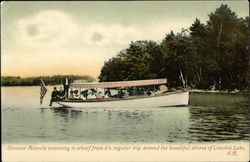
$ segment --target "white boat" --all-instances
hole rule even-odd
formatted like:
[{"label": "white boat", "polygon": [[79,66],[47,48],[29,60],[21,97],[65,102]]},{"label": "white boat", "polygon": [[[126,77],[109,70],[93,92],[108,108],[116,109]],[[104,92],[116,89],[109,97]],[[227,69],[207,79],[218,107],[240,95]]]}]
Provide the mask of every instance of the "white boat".
[{"label": "white boat", "polygon": [[124,90],[131,88],[138,90],[138,87],[150,87],[154,89],[156,85],[157,86],[166,84],[167,80],[165,79],[153,79],[149,80],[126,81],[116,82],[111,82],[89,83],[72,83],[68,86],[71,91],[73,95],[73,89],[78,89],[78,98],[69,98],[64,100],[56,101],[58,105],[66,107],[81,108],[107,108],[118,107],[122,108],[122,107],[126,108],[133,107],[162,107],[187,106],[189,99],[189,92],[170,92],[164,91],[157,93],[154,96],[150,95],[133,95],[129,96],[129,95],[125,96],[94,99],[84,99],[86,100],[81,99],[81,90],[92,89],[96,89],[97,91],[101,89],[105,90],[110,89],[115,89],[122,92]]},{"label": "white boat", "polygon": [[168,107],[183,106],[187,106],[188,104],[189,96],[189,92],[175,92],[173,93],[167,93],[155,96],[139,97],[130,97],[119,99],[115,99],[111,98],[98,100],[73,100],[55,101],[60,105],[65,107],[84,108],[100,108],[121,107],[125,107],[123,108],[132,107]]}]

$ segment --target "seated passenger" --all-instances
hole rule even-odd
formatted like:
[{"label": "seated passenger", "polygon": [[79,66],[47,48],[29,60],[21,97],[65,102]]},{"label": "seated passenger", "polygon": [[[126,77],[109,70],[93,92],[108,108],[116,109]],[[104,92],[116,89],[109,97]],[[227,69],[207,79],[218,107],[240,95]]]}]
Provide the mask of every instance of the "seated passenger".
[{"label": "seated passenger", "polygon": [[109,98],[109,96],[107,94],[103,97],[105,98]]},{"label": "seated passenger", "polygon": [[95,95],[91,92],[90,92],[87,97],[87,99],[96,99],[96,95]]},{"label": "seated passenger", "polygon": [[155,93],[157,94],[155,95],[160,94],[167,92],[168,90],[168,89],[165,85],[161,85],[160,87],[159,85],[159,91],[158,89]]},{"label": "seated passenger", "polygon": [[71,89],[69,98],[72,99],[74,98],[74,93],[72,89]]},{"label": "seated passenger", "polygon": [[54,101],[58,101],[60,98],[58,94],[57,88],[55,86],[54,89],[51,95],[51,98],[49,106],[52,106],[52,104]]},{"label": "seated passenger", "polygon": [[105,89],[105,96],[110,97],[111,97],[111,92],[108,88],[106,91]]},{"label": "seated passenger", "polygon": [[124,92],[124,97],[128,97],[129,96],[129,92],[127,91]]},{"label": "seated passenger", "polygon": [[161,85],[160,87],[159,85],[159,90],[164,93],[165,92],[169,91],[168,90],[168,89],[165,85]]},{"label": "seated passenger", "polygon": [[124,95],[126,94],[121,90],[119,90],[117,96],[117,97],[122,98],[126,97]]},{"label": "seated passenger", "polygon": [[93,95],[97,95],[97,91],[96,90],[92,88],[93,89],[90,89]]},{"label": "seated passenger", "polygon": [[156,92],[155,92],[148,90],[146,94],[149,96],[154,96],[158,93]]},{"label": "seated passenger", "polygon": [[101,99],[105,97],[102,95],[102,92],[98,92],[98,95],[96,97],[97,99]]},{"label": "seated passenger", "polygon": [[83,95],[83,97],[87,98],[88,94],[88,90],[87,89],[83,91],[82,90],[81,95]]},{"label": "seated passenger", "polygon": [[148,90],[146,93],[149,97],[152,93],[152,92]]},{"label": "seated passenger", "polygon": [[79,97],[77,88],[76,90],[72,91],[74,92],[74,97],[77,98]]},{"label": "seated passenger", "polygon": [[83,96],[79,98],[81,99],[84,100],[88,100],[87,99],[86,97],[82,95]]},{"label": "seated passenger", "polygon": [[60,91],[58,92],[58,96],[60,100],[63,100],[65,97],[65,91],[63,91],[62,87],[60,87]]}]

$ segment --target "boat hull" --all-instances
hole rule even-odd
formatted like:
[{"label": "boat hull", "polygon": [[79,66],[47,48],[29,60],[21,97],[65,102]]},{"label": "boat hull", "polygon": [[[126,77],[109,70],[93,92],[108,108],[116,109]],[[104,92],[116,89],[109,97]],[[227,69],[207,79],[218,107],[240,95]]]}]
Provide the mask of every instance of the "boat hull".
[{"label": "boat hull", "polygon": [[130,99],[128,99],[108,100],[90,101],[57,101],[56,103],[60,105],[65,107],[82,108],[101,108],[120,107],[125,107],[123,108],[132,107],[157,107],[186,106],[188,105],[189,97],[189,92],[178,92],[176,93],[169,93],[162,95],[155,96],[149,97],[142,97]]}]

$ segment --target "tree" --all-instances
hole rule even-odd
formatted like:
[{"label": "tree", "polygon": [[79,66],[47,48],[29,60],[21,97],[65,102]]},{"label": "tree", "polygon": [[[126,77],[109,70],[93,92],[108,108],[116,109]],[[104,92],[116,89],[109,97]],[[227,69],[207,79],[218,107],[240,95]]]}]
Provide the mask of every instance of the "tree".
[{"label": "tree", "polygon": [[148,42],[147,40],[132,42],[129,47],[121,51],[117,56],[112,58],[104,64],[99,77],[101,81],[130,80],[160,78],[167,78],[170,86],[177,87],[181,86],[206,89],[214,86],[219,89],[233,89],[237,88],[241,89],[245,89],[249,88],[249,82],[250,77],[249,70],[249,17],[243,18],[237,18],[237,15],[226,5],[222,5],[213,12],[208,15],[209,19],[206,24],[201,23],[197,17],[189,29],[190,33],[189,34],[187,28],[176,34],[172,31],[166,35],[160,44],[150,40]]},{"label": "tree", "polygon": [[145,41],[141,41],[131,42],[131,43],[127,49],[123,50],[115,57],[114,57],[104,64],[99,77],[100,81],[108,81],[127,80],[150,79],[162,77],[161,74],[163,63],[161,58],[163,55],[160,47],[156,42],[152,41],[147,41],[143,40]]}]

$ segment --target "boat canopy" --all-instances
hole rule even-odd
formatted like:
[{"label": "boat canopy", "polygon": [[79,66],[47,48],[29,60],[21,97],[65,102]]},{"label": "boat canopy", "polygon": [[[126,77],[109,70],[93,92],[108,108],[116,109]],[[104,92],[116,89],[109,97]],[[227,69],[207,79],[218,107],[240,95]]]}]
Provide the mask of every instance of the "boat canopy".
[{"label": "boat canopy", "polygon": [[87,89],[96,88],[111,88],[126,87],[141,86],[156,85],[165,84],[167,83],[167,79],[151,79],[149,80],[142,80],[130,81],[126,81],[108,82],[90,83],[72,83],[70,84],[70,88],[83,88]]}]

